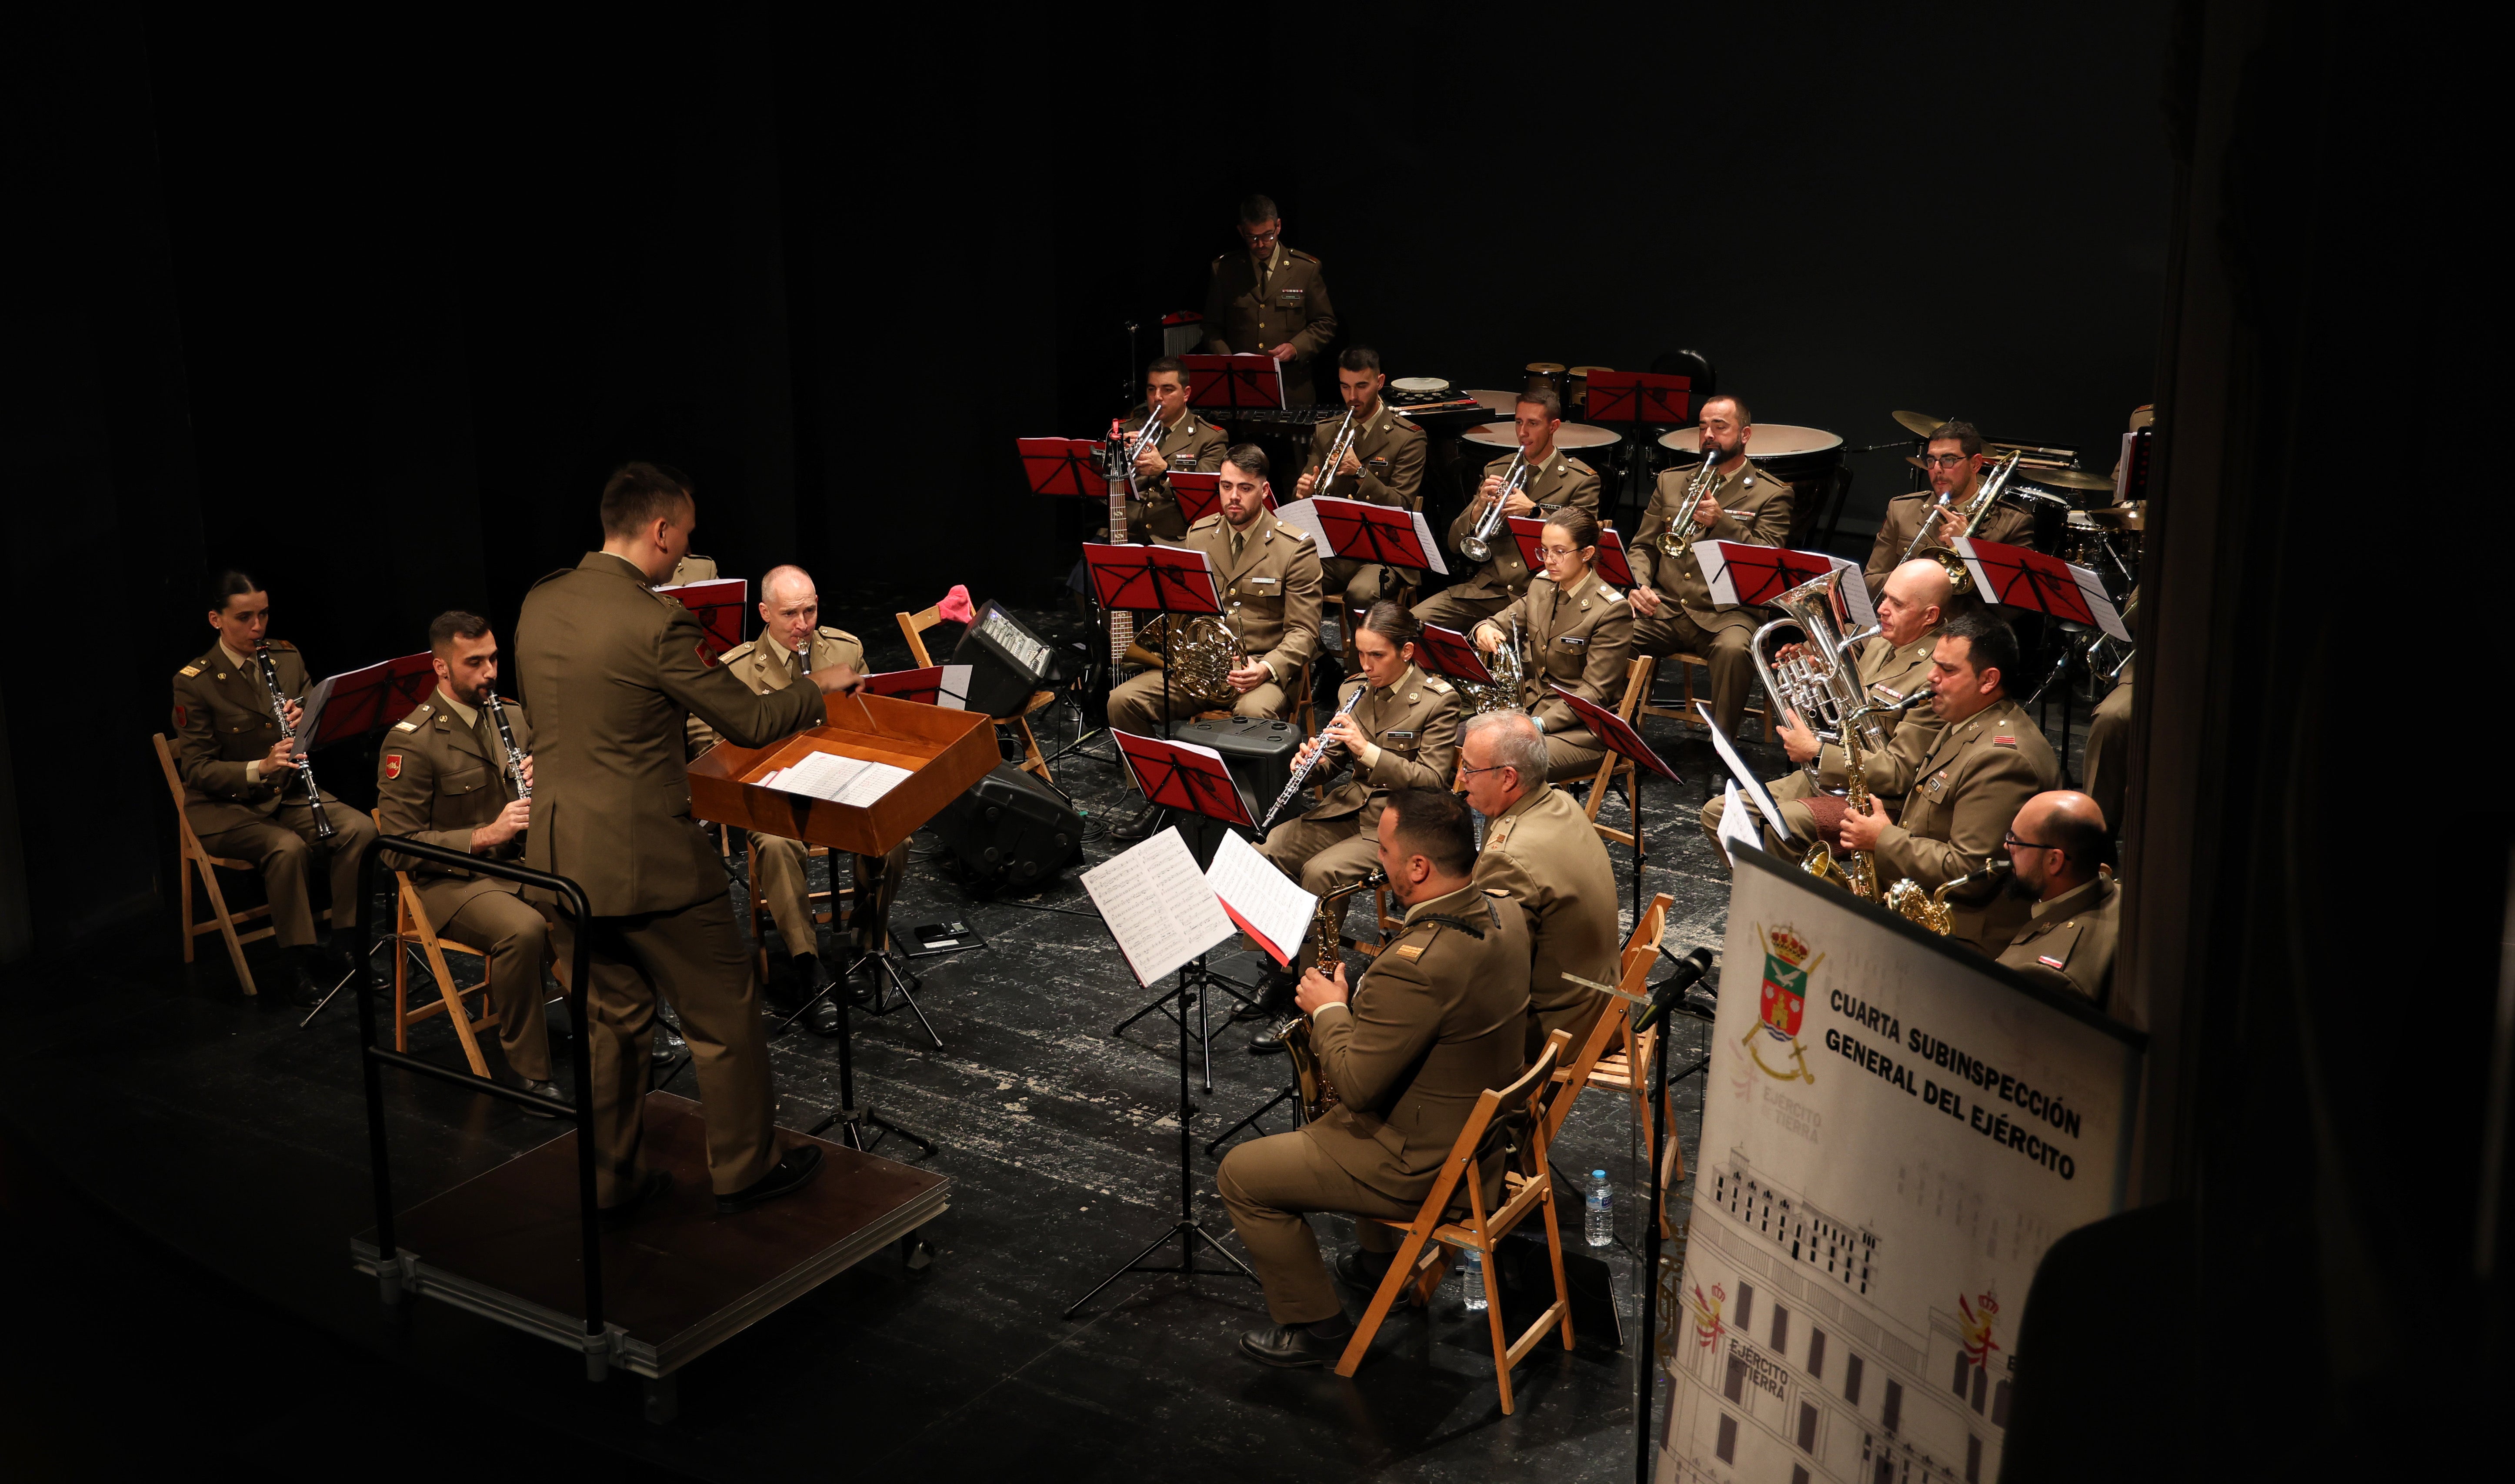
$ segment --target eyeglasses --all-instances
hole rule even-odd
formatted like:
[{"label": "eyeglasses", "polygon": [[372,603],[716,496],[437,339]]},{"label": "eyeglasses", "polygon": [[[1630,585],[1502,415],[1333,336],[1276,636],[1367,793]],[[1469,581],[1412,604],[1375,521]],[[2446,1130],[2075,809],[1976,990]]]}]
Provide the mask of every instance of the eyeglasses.
[{"label": "eyeglasses", "polygon": [[1280,227],[1260,232],[1252,230],[1244,227],[1241,233],[1250,244],[1272,243],[1280,236]]},{"label": "eyeglasses", "polygon": [[1457,769],[1459,776],[1463,778],[1483,772],[1501,770],[1515,767],[1510,764],[1496,764],[1483,767],[1470,767],[1461,763]]},{"label": "eyeglasses", "polygon": [[2056,845],[2031,842],[2019,839],[2013,832],[2004,833],[2003,845],[2036,849],[2058,849],[2065,848]]},{"label": "eyeglasses", "polygon": [[1962,454],[1956,455],[1924,455],[1921,461],[1926,467],[1942,469],[1953,469],[1960,466],[1975,456]]},{"label": "eyeglasses", "polygon": [[1561,546],[1542,546],[1537,549],[1540,556],[1557,558],[1567,558],[1578,555],[1584,548]]}]

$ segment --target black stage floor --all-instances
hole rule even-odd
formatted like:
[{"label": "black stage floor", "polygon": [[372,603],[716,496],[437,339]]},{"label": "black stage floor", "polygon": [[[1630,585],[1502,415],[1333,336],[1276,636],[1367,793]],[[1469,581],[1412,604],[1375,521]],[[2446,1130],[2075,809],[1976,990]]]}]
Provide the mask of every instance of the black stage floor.
[{"label": "black stage floor", "polygon": [[[242,999],[221,955],[183,971],[171,921],[138,925],[74,959],[11,969],[0,989],[11,1057],[0,1105],[21,1159],[52,1168],[99,1236],[34,1253],[93,1301],[54,1292],[50,1353],[129,1357],[120,1378],[42,1378],[58,1407],[10,1406],[25,1426],[85,1427],[75,1400],[128,1387],[133,1407],[164,1388],[240,1386],[232,1366],[268,1367],[245,1409],[251,1461],[273,1474],[357,1472],[353,1448],[376,1447],[379,1459],[557,1460],[589,1445],[663,1469],[715,1478],[818,1478],[866,1469],[900,1478],[964,1476],[1610,1480],[1630,1477],[1632,1374],[1625,1356],[1586,1341],[1575,1354],[1541,1346],[1516,1374],[1518,1412],[1499,1414],[1484,1331],[1447,1295],[1428,1316],[1398,1316],[1357,1377],[1267,1371],[1237,1353],[1236,1336],[1265,1319],[1254,1284],[1131,1274],[1072,1322],[1063,1309],[1168,1223],[1175,1207],[1175,1031],[1158,1014],[1114,1040],[1108,1028],[1145,998],[1093,918],[1038,908],[1089,909],[1072,869],[1021,903],[972,901],[939,870],[924,836],[892,922],[968,921],[986,946],[918,963],[939,1051],[906,1013],[856,1020],[858,1095],[942,1146],[929,1167],[953,1179],[952,1209],[928,1230],[939,1257],[922,1275],[886,1254],[852,1268],[683,1372],[677,1423],[646,1424],[634,1378],[592,1387],[573,1354],[433,1302],[390,1313],[350,1264],[349,1240],[373,1220],[351,1007],[338,1002],[308,1027],[274,996]],[[405,1207],[495,1167],[558,1131],[501,1102],[389,1071],[396,1192]],[[1688,783],[1650,782],[1644,804],[1654,850],[1643,887],[1672,894],[1671,947],[1720,943],[1728,886],[1690,818],[1715,766],[1707,744],[1657,721],[1648,730]],[[1618,1177],[1620,1239],[1639,1244],[1636,1145],[1624,1105],[1593,1093],[1559,1144],[1564,1172],[1607,1168]],[[781,1124],[807,1128],[837,1100],[835,1046],[796,1029],[775,1043]],[[1217,1037],[1215,1091],[1194,1125],[1201,1141],[1277,1089],[1283,1062],[1244,1054],[1245,1025]],[[1116,802],[1112,769],[1075,758],[1058,778],[1088,809]],[[887,666],[903,653],[886,609],[836,614]],[[460,1059],[440,1019],[414,1032],[415,1052]],[[1200,1152],[1200,1216],[1228,1233]],[[1679,1118],[1690,1157],[1700,1094],[1686,1084]],[[1580,1251],[1576,1191],[1566,1203],[1571,1250]],[[30,1373],[23,1331],[12,1376]]]}]

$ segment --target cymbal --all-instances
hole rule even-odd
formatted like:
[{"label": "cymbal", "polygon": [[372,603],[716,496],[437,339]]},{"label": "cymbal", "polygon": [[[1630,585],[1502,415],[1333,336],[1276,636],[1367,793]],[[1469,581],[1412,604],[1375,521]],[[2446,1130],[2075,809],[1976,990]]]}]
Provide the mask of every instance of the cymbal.
[{"label": "cymbal", "polygon": [[2022,468],[2018,476],[2026,482],[2047,486],[2092,491],[2110,491],[2115,487],[2112,478],[2084,471],[2070,469],[2054,470]]},{"label": "cymbal", "polygon": [[2144,531],[2144,502],[2136,502],[2127,506],[2093,509],[2083,513],[2094,524],[2129,531]]},{"label": "cymbal", "polygon": [[1893,419],[1913,433],[1924,436],[1945,423],[1945,419],[1910,410],[1898,410],[1891,413]]}]

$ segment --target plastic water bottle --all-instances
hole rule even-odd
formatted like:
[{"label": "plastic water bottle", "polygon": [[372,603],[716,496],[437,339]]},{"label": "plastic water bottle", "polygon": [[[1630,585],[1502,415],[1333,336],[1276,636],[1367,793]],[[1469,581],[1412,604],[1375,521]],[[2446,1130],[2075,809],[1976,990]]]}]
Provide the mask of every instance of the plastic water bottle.
[{"label": "plastic water bottle", "polygon": [[1472,1313],[1486,1311],[1488,1303],[1482,1269],[1482,1255],[1477,1249],[1462,1248],[1456,1265],[1462,1284],[1464,1310]]},{"label": "plastic water bottle", "polygon": [[1612,1208],[1612,1190],[1605,1170],[1597,1170],[1592,1173],[1587,1196],[1586,1234],[1587,1245],[1594,1248],[1611,1246],[1614,1241],[1614,1227]]}]

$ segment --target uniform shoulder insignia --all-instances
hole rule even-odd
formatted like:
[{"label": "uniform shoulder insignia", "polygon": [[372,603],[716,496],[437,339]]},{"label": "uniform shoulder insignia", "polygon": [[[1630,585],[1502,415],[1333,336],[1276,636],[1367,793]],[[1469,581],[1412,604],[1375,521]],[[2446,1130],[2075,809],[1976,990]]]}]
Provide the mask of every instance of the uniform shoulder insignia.
[{"label": "uniform shoulder insignia", "polygon": [[1424,682],[1425,688],[1441,694],[1449,694],[1453,692],[1454,687],[1447,681],[1437,677],[1427,677]]},{"label": "uniform shoulder insignia", "polygon": [[751,654],[758,644],[758,640],[749,640],[723,653],[722,658],[723,663],[733,663]]},{"label": "uniform shoulder insignia", "polygon": [[297,648],[292,641],[280,639],[268,639],[268,646],[273,649],[293,651]]},{"label": "uniform shoulder insignia", "polygon": [[181,677],[193,677],[199,675],[202,671],[201,665],[196,662],[185,666],[178,672]]},{"label": "uniform shoulder insignia", "polygon": [[1287,248],[1287,253],[1289,257],[1315,265],[1319,264],[1320,260],[1316,256],[1300,250]]},{"label": "uniform shoulder insignia", "polygon": [[1296,540],[1306,542],[1313,539],[1312,532],[1296,526],[1284,525],[1280,528],[1290,533]]},{"label": "uniform shoulder insignia", "polygon": [[1399,957],[1412,962],[1420,959],[1425,949],[1421,945],[1409,943],[1400,945],[1396,951]]},{"label": "uniform shoulder insignia", "polygon": [[1580,459],[1566,455],[1564,461],[1569,468],[1585,474],[1595,474],[1594,470]]},{"label": "uniform shoulder insignia", "polygon": [[1393,425],[1399,429],[1409,432],[1421,433],[1422,429],[1402,413],[1396,413],[1392,415]]},{"label": "uniform shoulder insignia", "polygon": [[536,588],[551,581],[566,575],[576,569],[571,567],[563,567],[553,571],[536,580],[532,586]]},{"label": "uniform shoulder insignia", "polygon": [[860,642],[855,635],[832,626],[820,626],[817,633],[822,637],[849,642]]},{"label": "uniform shoulder insignia", "polygon": [[1221,517],[1217,515],[1211,515],[1195,522],[1189,529],[1194,530],[1201,530],[1217,526]]},{"label": "uniform shoulder insignia", "polygon": [[1503,888],[1495,887],[1483,888],[1486,896],[1495,900],[1508,899],[1509,893]]},{"label": "uniform shoulder insignia", "polygon": [[1601,591],[1605,599],[1610,602],[1620,602],[1625,600],[1625,594],[1611,586],[1601,583]]},{"label": "uniform shoulder insignia", "polygon": [[521,703],[518,698],[501,695],[500,700],[502,705],[509,708],[520,707]]}]

